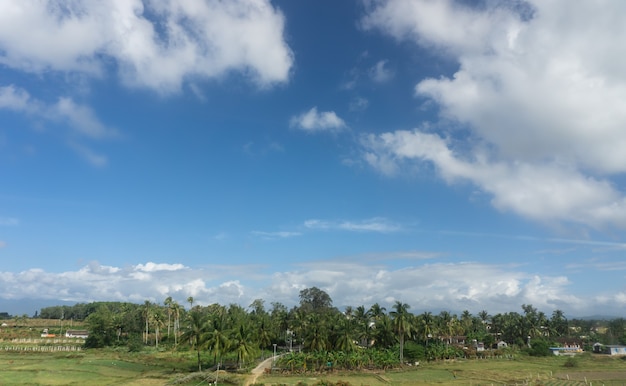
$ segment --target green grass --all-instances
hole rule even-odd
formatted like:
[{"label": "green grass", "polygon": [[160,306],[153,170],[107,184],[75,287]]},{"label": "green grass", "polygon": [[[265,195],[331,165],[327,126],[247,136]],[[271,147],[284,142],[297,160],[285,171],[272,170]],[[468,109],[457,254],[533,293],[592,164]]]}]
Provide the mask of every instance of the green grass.
[{"label": "green grass", "polygon": [[392,371],[378,374],[371,373],[343,374],[338,373],[324,374],[307,374],[290,376],[274,375],[261,376],[256,382],[267,385],[295,385],[300,382],[311,386],[322,380],[336,382],[341,381],[348,382],[354,386],[367,385],[371,386],[394,385],[492,385],[514,384],[545,385],[585,385],[585,380],[600,385],[623,385],[626,381],[626,360],[604,356],[583,355],[578,358],[577,368],[564,367],[566,357],[555,357],[535,358],[523,356],[513,360],[501,359],[445,361],[429,363],[423,363],[418,367]]},{"label": "green grass", "polygon": [[121,356],[117,353],[104,351],[91,351],[79,354],[55,353],[1,353],[0,358],[0,385],[97,385],[163,385],[173,376],[174,368],[171,361],[163,360],[154,357],[144,358],[137,356],[125,355]]},{"label": "green grass", "polygon": [[[576,358],[577,367],[565,367],[567,358],[561,357],[536,358],[520,356],[513,360],[503,359],[444,361],[422,364],[418,367],[382,372],[335,372],[324,374],[311,373],[296,375],[263,375],[256,382],[267,385],[295,385],[299,383],[311,386],[321,381],[346,382],[354,386],[367,385],[372,386],[395,385],[487,385],[522,384],[551,386],[572,385],[585,385],[585,381],[598,385],[620,385],[626,382],[626,360],[604,356],[582,355]],[[202,383],[202,379],[215,373],[192,374],[196,365],[194,352],[162,352],[150,351],[139,353],[111,350],[88,350],[78,353],[18,353],[0,352],[0,385],[165,385],[170,384],[195,385]],[[246,374],[224,374],[219,376],[229,380],[233,384],[243,384]]]}]

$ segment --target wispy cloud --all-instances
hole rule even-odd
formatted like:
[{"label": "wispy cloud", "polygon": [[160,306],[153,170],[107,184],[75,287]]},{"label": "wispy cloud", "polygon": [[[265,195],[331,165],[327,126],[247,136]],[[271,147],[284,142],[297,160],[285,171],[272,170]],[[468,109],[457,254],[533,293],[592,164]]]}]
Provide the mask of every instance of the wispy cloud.
[{"label": "wispy cloud", "polygon": [[382,60],[377,62],[374,66],[369,69],[369,75],[372,80],[377,83],[383,83],[387,82],[393,78],[394,73],[388,66],[388,60]]},{"label": "wispy cloud", "polygon": [[250,233],[254,236],[269,240],[272,239],[282,239],[295,237],[303,235],[299,232],[283,231],[270,232],[260,231],[253,231]]},{"label": "wispy cloud", "polygon": [[46,123],[67,127],[71,129],[66,135],[70,138],[67,142],[69,147],[89,163],[98,167],[104,167],[108,162],[108,158],[104,155],[99,154],[78,139],[99,140],[120,137],[117,130],[104,124],[96,115],[89,106],[78,104],[70,98],[62,97],[55,103],[46,103],[33,97],[25,90],[13,85],[0,86],[0,108],[22,113],[35,120],[41,120]]},{"label": "wispy cloud", "polygon": [[313,107],[308,111],[299,115],[291,117],[290,126],[302,130],[309,132],[335,132],[343,130],[347,127],[345,123],[334,111],[318,112],[317,107]]},{"label": "wispy cloud", "polygon": [[344,220],[333,221],[316,219],[312,219],[304,221],[304,226],[309,229],[330,230],[337,230],[361,232],[374,232],[387,233],[396,232],[402,230],[401,226],[386,219],[381,217],[377,217],[358,221]]},{"label": "wispy cloud", "polygon": [[349,107],[350,111],[357,112],[366,110],[369,104],[369,103],[368,99],[361,97],[354,97],[350,102]]}]

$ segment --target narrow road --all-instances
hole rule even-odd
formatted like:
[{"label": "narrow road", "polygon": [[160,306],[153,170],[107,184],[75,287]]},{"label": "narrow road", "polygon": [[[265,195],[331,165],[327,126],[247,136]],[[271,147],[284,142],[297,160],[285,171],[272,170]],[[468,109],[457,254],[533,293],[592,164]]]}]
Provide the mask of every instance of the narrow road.
[{"label": "narrow road", "polygon": [[269,356],[269,358],[260,363],[256,368],[251,371],[251,375],[247,378],[244,384],[244,386],[249,386],[255,383],[259,376],[260,376],[264,373],[265,369],[268,369],[272,367],[272,362],[273,358]]}]

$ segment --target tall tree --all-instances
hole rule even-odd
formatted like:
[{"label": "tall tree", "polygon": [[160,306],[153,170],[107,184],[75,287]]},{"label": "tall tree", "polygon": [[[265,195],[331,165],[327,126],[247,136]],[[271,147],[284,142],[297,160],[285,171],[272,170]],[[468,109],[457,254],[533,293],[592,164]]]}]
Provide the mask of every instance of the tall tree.
[{"label": "tall tree", "polygon": [[553,311],[552,316],[549,323],[551,331],[557,336],[564,336],[568,334],[568,322],[565,316],[563,311],[559,309]]},{"label": "tall tree", "polygon": [[165,299],[164,304],[167,309],[167,314],[168,318],[167,325],[167,336],[169,340],[170,333],[171,321],[173,300],[171,296],[169,296]]},{"label": "tall tree", "polygon": [[189,341],[192,347],[196,349],[198,366],[198,371],[202,371],[200,351],[206,340],[207,322],[207,317],[205,314],[195,311],[193,311],[188,313],[186,330],[181,337],[181,339]]},{"label": "tall tree", "polygon": [[208,331],[206,335],[206,342],[214,357],[214,363],[217,364],[221,359],[221,355],[230,347],[229,332],[222,317],[218,316],[213,316],[210,322]]},{"label": "tall tree", "polygon": [[384,315],[385,315],[386,308],[381,306],[377,303],[374,303],[370,308],[370,314],[374,320],[376,320],[380,318]]},{"label": "tall tree", "polygon": [[316,287],[312,287],[301,290],[299,294],[300,300],[300,309],[306,312],[322,312],[329,311],[332,307],[332,300],[330,296],[324,291]]},{"label": "tall tree", "polygon": [[231,346],[237,354],[237,364],[240,369],[247,359],[252,356],[252,354],[254,351],[254,339],[252,329],[243,321],[238,327],[234,329],[231,341]]},{"label": "tall tree", "polygon": [[425,342],[428,348],[430,338],[432,338],[435,332],[435,321],[433,316],[431,312],[426,311],[420,315],[417,319],[417,331],[419,331]]},{"label": "tall tree", "polygon": [[398,337],[400,345],[400,354],[399,356],[401,364],[403,362],[403,358],[404,342],[405,337],[411,333],[411,315],[408,311],[410,307],[409,305],[400,301],[396,301],[392,308],[394,309],[389,313],[392,317],[394,330]]},{"label": "tall tree", "polygon": [[155,331],[155,346],[158,350],[159,340],[160,329],[164,324],[164,317],[163,312],[161,308],[155,305],[152,310],[151,313],[151,320],[153,324]]},{"label": "tall tree", "polygon": [[151,307],[151,302],[147,300],[146,300],[144,304],[143,312],[143,316],[145,320],[145,328],[144,343],[148,345],[149,324],[150,315]]}]

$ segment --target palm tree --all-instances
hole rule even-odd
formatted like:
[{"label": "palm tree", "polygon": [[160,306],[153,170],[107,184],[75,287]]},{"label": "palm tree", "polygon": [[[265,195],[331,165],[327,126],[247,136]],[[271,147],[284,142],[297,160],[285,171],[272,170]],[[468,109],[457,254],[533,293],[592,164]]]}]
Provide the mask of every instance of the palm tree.
[{"label": "palm tree", "polygon": [[486,324],[490,318],[490,317],[487,311],[485,310],[483,310],[479,312],[478,315],[480,319],[483,324]]},{"label": "palm tree", "polygon": [[151,319],[155,328],[155,345],[158,350],[159,337],[160,327],[163,326],[164,322],[164,316],[162,312],[162,309],[158,307],[155,307],[152,312],[151,315]]},{"label": "palm tree", "polygon": [[471,331],[471,328],[473,324],[473,317],[471,313],[467,310],[464,310],[461,315],[460,326],[462,328],[463,332],[464,335],[468,335]]},{"label": "palm tree", "polygon": [[403,356],[404,342],[405,336],[410,335],[411,331],[411,315],[408,310],[410,307],[408,304],[396,301],[392,308],[394,309],[390,313],[393,319],[393,324],[394,330],[397,334],[399,339],[400,345],[400,354],[399,356],[401,364],[403,361]]},{"label": "palm tree", "polygon": [[375,347],[380,348],[388,348],[392,347],[395,343],[396,339],[394,332],[393,323],[389,316],[384,313],[376,322],[375,326],[374,335],[374,343]]},{"label": "palm tree", "polygon": [[187,324],[187,328],[181,337],[182,339],[189,340],[192,346],[196,348],[197,354],[198,367],[198,371],[202,371],[201,365],[200,352],[201,347],[205,342],[207,326],[207,319],[205,315],[199,312],[190,312],[188,315]]},{"label": "palm tree", "polygon": [[320,351],[327,350],[329,345],[328,326],[326,320],[321,317],[319,313],[312,313],[307,316],[305,325],[303,327],[303,331],[305,335],[305,347],[314,351]]},{"label": "palm tree", "polygon": [[565,336],[568,332],[568,322],[564,315],[563,311],[557,308],[553,313],[549,323],[551,329],[555,335],[560,336]]},{"label": "palm tree", "polygon": [[212,352],[214,356],[214,363],[217,364],[223,352],[229,348],[230,342],[227,335],[228,331],[226,330],[221,322],[214,319],[210,330],[206,335],[207,340],[206,342]]},{"label": "palm tree", "polygon": [[262,355],[262,359],[264,359],[265,348],[269,347],[272,342],[269,327],[269,323],[264,316],[260,321],[255,330],[257,334],[256,340],[261,351]]},{"label": "palm tree", "polygon": [[356,320],[358,333],[358,337],[360,342],[360,345],[364,346],[369,347],[371,339],[371,322],[370,318],[371,314],[369,310],[365,310],[365,307],[362,305],[357,307],[354,316]]},{"label": "palm tree", "polygon": [[145,344],[148,344],[149,325],[150,313],[150,308],[151,304],[150,301],[146,300],[144,304],[143,313],[143,314],[145,321],[145,336],[144,340]]},{"label": "palm tree", "polygon": [[339,314],[336,318],[333,328],[334,332],[334,349],[347,353],[355,350],[356,346],[353,339],[353,335],[355,330],[355,325],[352,319],[350,319],[343,315]]},{"label": "palm tree", "polygon": [[190,309],[194,308],[193,307],[194,300],[193,296],[189,296],[187,299],[187,302],[190,303]]},{"label": "palm tree", "polygon": [[238,326],[240,327],[234,329],[232,338],[231,342],[231,346],[235,351],[237,355],[237,364],[240,369],[246,359],[250,357],[254,351],[253,336],[252,330],[243,322]]},{"label": "palm tree", "polygon": [[164,304],[167,308],[168,319],[167,326],[167,335],[169,341],[170,332],[172,309],[173,300],[171,296],[169,296],[165,299]]},{"label": "palm tree", "polygon": [[172,304],[172,311],[174,318],[173,330],[174,334],[175,346],[177,346],[178,340],[178,336],[180,328],[180,320],[181,312],[183,311],[183,307],[181,305],[174,301]]},{"label": "palm tree", "polygon": [[369,311],[371,315],[375,320],[378,319],[384,315],[385,315],[386,308],[385,307],[381,307],[378,303],[376,303],[371,306]]},{"label": "palm tree", "polygon": [[431,312],[425,312],[419,316],[418,321],[418,331],[420,331],[425,341],[427,347],[429,344],[429,339],[432,337],[435,330],[435,321]]}]

